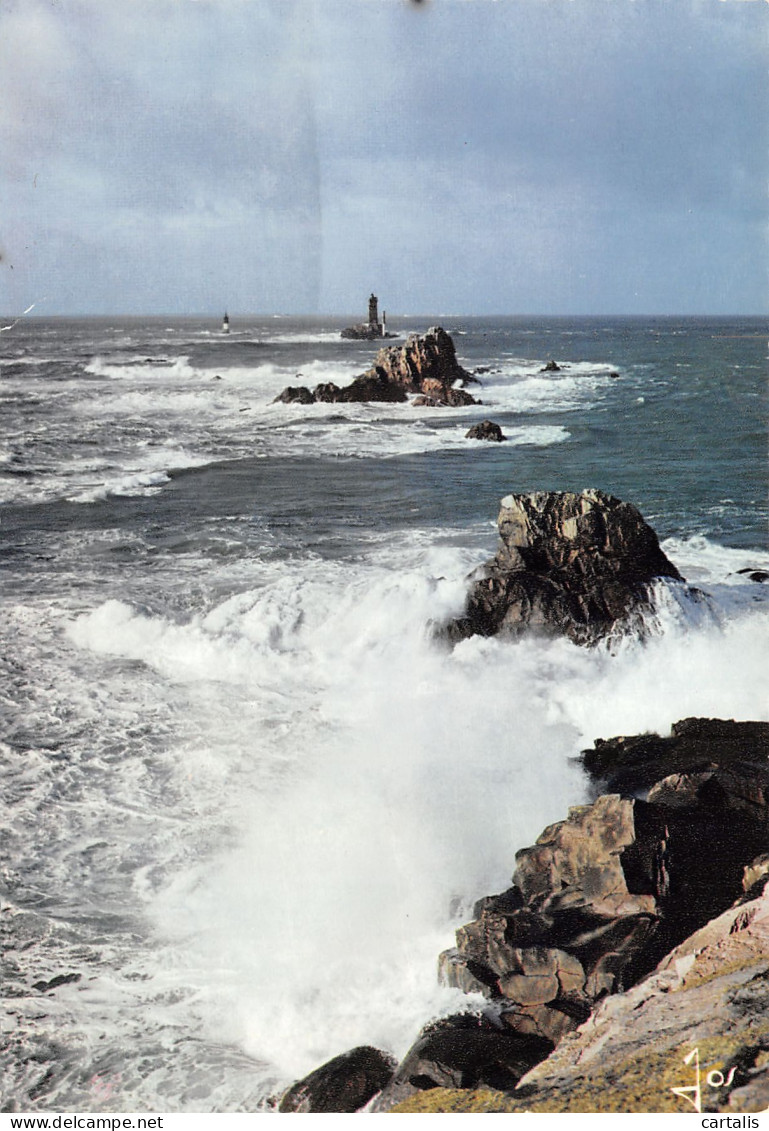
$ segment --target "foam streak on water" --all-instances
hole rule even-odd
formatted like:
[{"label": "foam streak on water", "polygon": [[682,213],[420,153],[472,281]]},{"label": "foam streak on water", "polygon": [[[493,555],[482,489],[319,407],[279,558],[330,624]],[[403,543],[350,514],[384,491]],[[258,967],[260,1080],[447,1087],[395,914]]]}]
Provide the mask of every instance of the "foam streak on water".
[{"label": "foam streak on water", "polygon": [[[725,411],[693,475],[690,425],[698,398],[720,403],[723,386],[700,368],[706,349],[692,327],[681,349],[699,359],[695,372],[669,387],[675,354],[644,327],[471,325],[459,339],[466,365],[490,366],[478,409],[426,411],[406,406],[271,405],[283,384],[345,378],[369,364],[363,345],[336,342],[327,326],[271,324],[224,343],[202,325],[39,326],[24,352],[9,333],[0,392],[12,410],[3,519],[2,768],[8,813],[1,894],[5,957],[4,1100],[23,1110],[256,1110],[277,1088],[331,1056],[361,1042],[403,1053],[424,1021],[469,1001],[436,985],[436,959],[479,896],[509,885],[515,853],[587,794],[575,756],[596,737],[659,730],[688,715],[767,719],[769,587],[749,577],[769,565],[761,540],[763,497],[745,453],[758,452],[752,382],[729,386],[740,407],[734,420]],[[496,503],[509,490],[584,486],[590,483],[637,502],[665,537],[664,549],[701,595],[679,584],[659,584],[648,638],[585,651],[565,641],[469,639],[451,651],[434,638],[433,627],[461,610],[469,571],[493,552]],[[649,410],[667,388],[665,435],[650,422],[631,459],[638,396]],[[499,418],[510,443],[474,446],[463,438],[470,421]],[[553,351],[569,366],[548,383],[539,371]],[[748,363],[725,352],[714,367]]]}]

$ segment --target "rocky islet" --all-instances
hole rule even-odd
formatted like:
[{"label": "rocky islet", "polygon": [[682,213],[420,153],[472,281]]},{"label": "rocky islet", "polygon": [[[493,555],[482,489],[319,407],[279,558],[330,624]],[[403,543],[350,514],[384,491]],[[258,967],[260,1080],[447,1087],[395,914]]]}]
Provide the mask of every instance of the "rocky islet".
[{"label": "rocky islet", "polygon": [[414,395],[414,405],[461,407],[480,403],[461,386],[478,381],[458,363],[454,344],[450,336],[443,328],[436,326],[423,335],[411,334],[402,345],[381,348],[369,370],[355,378],[350,385],[341,387],[331,382],[320,384],[313,391],[304,386],[289,386],[276,398],[276,402],[306,404],[317,402],[332,403],[381,402],[402,403]]}]

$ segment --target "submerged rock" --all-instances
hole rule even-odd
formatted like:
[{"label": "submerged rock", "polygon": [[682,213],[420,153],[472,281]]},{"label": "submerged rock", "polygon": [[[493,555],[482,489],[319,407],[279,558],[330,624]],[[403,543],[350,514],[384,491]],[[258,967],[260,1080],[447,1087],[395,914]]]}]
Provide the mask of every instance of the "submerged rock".
[{"label": "submerged rock", "polygon": [[497,423],[487,420],[485,420],[472,426],[466,434],[465,438],[484,441],[501,442],[506,439],[502,432],[501,428]]},{"label": "submerged rock", "polygon": [[403,345],[380,348],[371,369],[355,378],[349,386],[339,387],[330,383],[318,386],[313,394],[307,390],[287,389],[276,399],[282,401],[299,400],[299,403],[310,403],[304,399],[305,394],[312,400],[331,402],[366,402],[370,401],[403,402],[412,394],[418,394],[417,404],[458,407],[479,403],[463,389],[453,387],[457,383],[467,383],[474,379],[458,364],[452,338],[440,327],[433,327],[424,335],[411,334]]},{"label": "submerged rock", "polygon": [[279,1105],[279,1111],[283,1113],[350,1113],[358,1111],[390,1082],[396,1065],[395,1059],[371,1046],[359,1046],[329,1061],[293,1085],[284,1095]]},{"label": "submerged rock", "polygon": [[737,571],[738,574],[747,576],[749,580],[760,583],[763,583],[769,580],[769,572],[765,570],[748,567]]},{"label": "submerged rock", "polygon": [[684,580],[662,551],[656,535],[635,507],[595,489],[580,493],[540,492],[519,495],[511,494],[502,499],[498,520],[500,543],[496,556],[477,575],[467,600],[464,616],[447,625],[446,636],[455,642],[475,634],[517,636],[527,630],[549,635],[564,634],[578,644],[593,644],[634,622],[640,625],[642,613],[651,609],[649,586],[657,577]]}]

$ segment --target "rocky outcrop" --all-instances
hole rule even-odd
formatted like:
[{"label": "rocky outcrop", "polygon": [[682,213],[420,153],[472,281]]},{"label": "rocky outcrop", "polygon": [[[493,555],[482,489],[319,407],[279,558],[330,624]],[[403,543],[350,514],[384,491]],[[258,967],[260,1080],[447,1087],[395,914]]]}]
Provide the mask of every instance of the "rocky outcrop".
[{"label": "rocky outcrop", "polygon": [[[373,1111],[533,1111],[686,1110],[670,1089],[683,1081],[682,1042],[690,1041],[710,1057],[709,1068],[731,1077],[728,1088],[709,1099],[720,1110],[760,1110],[745,1104],[769,1103],[769,947],[767,943],[769,872],[769,723],[687,719],[675,725],[669,738],[647,735],[595,743],[597,751],[636,751],[643,773],[633,779],[635,797],[604,793],[591,804],[572,807],[567,818],[546,828],[533,846],[519,850],[511,888],[478,901],[474,919],[456,932],[456,947],[440,956],[439,975],[445,984],[487,999],[481,1014],[456,1016],[426,1027],[372,1107]],[[660,1089],[648,1083],[657,1072],[671,1108],[660,1108]],[[692,993],[690,1006],[671,1000],[678,991]]]},{"label": "rocky outcrop", "polygon": [[498,900],[486,900],[477,919],[457,932],[457,948],[442,955],[440,970],[445,983],[481,994],[500,1003],[505,1021],[519,1031],[536,1032],[555,1041],[585,1018],[596,1001],[606,994],[622,991],[652,969],[666,952],[740,896],[745,867],[765,850],[769,840],[769,768],[746,775],[716,765],[705,773],[670,777],[656,783],[647,800],[602,795],[592,805],[573,808],[567,820],[545,829],[534,846],[519,851],[513,889]]},{"label": "rocky outcrop", "polygon": [[453,341],[441,327],[433,327],[424,335],[411,334],[403,345],[380,348],[371,369],[355,378],[351,385],[341,388],[331,383],[320,385],[312,392],[308,389],[289,388],[279,395],[276,401],[286,401],[290,391],[292,400],[307,403],[314,401],[339,402],[365,402],[370,401],[403,402],[412,394],[417,394],[416,404],[457,407],[479,403],[463,389],[453,387],[457,384],[474,380],[457,362]]},{"label": "rocky outcrop", "polygon": [[547,372],[562,372],[563,367],[557,363],[554,359],[549,360],[545,366],[540,369],[540,372],[544,373]]},{"label": "rocky outcrop", "polygon": [[506,439],[502,432],[501,428],[497,423],[487,420],[485,420],[472,426],[466,434],[465,438],[484,441],[501,442]]},{"label": "rocky outcrop", "polygon": [[593,1112],[718,1113],[735,1116],[764,1111],[769,1107],[769,884],[752,899],[729,909],[685,940],[666,957],[651,975],[624,993],[604,999],[586,1023],[563,1040],[553,1053],[523,1076],[513,1091],[466,1090],[444,1087],[417,1093],[394,1110],[401,1112]]},{"label": "rocky outcrop", "polygon": [[684,580],[662,551],[656,535],[635,507],[597,490],[586,490],[582,494],[546,492],[503,497],[497,522],[501,541],[496,556],[476,574],[463,616],[447,626],[445,635],[454,642],[475,634],[517,636],[529,630],[546,635],[564,634],[578,644],[593,644],[631,626],[642,628],[642,614],[651,609],[649,585],[657,578]]},{"label": "rocky outcrop", "polygon": [[364,1106],[390,1082],[397,1064],[392,1057],[371,1046],[359,1046],[329,1061],[293,1085],[282,1097],[278,1110],[283,1113],[349,1113],[357,1111]]},{"label": "rocky outcrop", "polygon": [[[457,930],[456,947],[440,956],[439,977],[448,985],[486,997],[498,1024],[506,1031],[550,1041],[556,1048],[586,1021],[604,998],[623,993],[643,979],[672,949],[748,893],[755,897],[769,878],[769,724],[711,720],[686,720],[675,725],[669,742],[675,752],[677,736],[685,735],[688,773],[677,772],[653,782],[642,797],[602,795],[593,804],[571,808],[568,818],[545,829],[534,845],[517,852],[513,886],[501,895],[484,897],[476,906],[476,919]],[[648,735],[623,741],[663,744],[667,740]],[[658,772],[663,775],[671,764],[663,755]],[[613,748],[615,739],[596,746]]]}]

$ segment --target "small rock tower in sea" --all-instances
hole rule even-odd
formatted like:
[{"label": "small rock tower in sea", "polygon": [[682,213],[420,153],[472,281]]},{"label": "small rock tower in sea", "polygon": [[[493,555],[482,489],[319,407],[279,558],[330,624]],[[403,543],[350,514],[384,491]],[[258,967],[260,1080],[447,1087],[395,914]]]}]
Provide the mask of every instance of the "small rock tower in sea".
[{"label": "small rock tower in sea", "polygon": [[223,317],[221,331],[225,334],[229,333],[229,319],[228,314],[226,311]]}]

